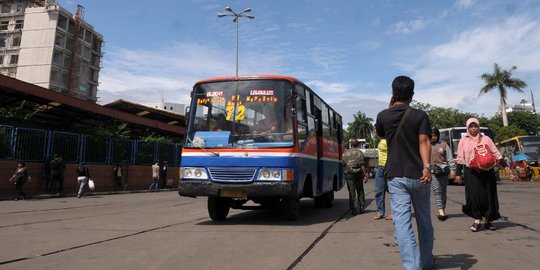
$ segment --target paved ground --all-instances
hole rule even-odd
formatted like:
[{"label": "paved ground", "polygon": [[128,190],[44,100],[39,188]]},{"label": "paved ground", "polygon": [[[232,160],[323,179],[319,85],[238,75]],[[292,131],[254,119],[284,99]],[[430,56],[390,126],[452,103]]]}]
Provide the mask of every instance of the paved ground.
[{"label": "paved ground", "polygon": [[[181,198],[174,192],[142,193],[107,195],[99,194],[82,199],[70,197],[20,201],[0,201],[0,269],[259,269],[401,269],[398,248],[393,237],[392,221],[374,220],[373,179],[366,186],[369,213],[354,217],[349,216],[346,188],[337,193],[334,209],[315,209],[312,200],[303,200],[301,218],[295,222],[282,221],[277,210],[256,211],[232,210],[227,221],[213,222],[208,218],[205,198]],[[496,223],[500,230],[472,233],[467,229],[472,220],[459,212],[464,198],[462,186],[449,186],[449,220],[440,223],[434,215],[436,269],[537,269],[540,264],[540,199],[540,182],[509,182],[505,181],[498,186],[501,210],[504,219]]]}]

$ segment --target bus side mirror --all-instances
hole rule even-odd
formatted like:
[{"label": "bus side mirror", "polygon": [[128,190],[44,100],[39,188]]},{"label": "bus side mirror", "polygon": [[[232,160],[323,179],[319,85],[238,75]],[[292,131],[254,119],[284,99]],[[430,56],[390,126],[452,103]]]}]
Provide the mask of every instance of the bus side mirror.
[{"label": "bus side mirror", "polygon": [[185,119],[186,125],[187,128],[189,124],[189,116],[190,110],[190,106],[187,106],[185,109],[184,115],[186,120]]}]

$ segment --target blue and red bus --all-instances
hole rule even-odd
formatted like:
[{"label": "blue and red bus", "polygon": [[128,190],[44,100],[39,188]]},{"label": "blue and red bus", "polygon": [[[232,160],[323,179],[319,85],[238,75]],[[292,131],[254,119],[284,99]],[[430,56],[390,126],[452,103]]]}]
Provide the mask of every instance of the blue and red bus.
[{"label": "blue and red bus", "polygon": [[335,192],[341,189],[344,184],[342,158],[344,149],[343,140],[342,117],[304,83],[292,77],[269,75],[226,77],[201,80],[194,85],[190,107],[186,115],[188,120],[186,140],[181,155],[180,177],[178,195],[187,197],[208,196],[207,208],[212,220],[222,220],[226,218],[230,209],[254,209],[246,204],[249,200],[260,206],[255,208],[281,207],[286,220],[296,220],[300,214],[300,198],[313,198],[316,207],[332,207]]}]

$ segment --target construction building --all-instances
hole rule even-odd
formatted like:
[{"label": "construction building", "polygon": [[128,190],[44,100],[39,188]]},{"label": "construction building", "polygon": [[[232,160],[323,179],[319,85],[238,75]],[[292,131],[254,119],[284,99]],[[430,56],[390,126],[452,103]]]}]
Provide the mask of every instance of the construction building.
[{"label": "construction building", "polygon": [[96,102],[99,73],[103,54],[102,53],[103,36],[94,30],[92,26],[83,20],[84,9],[80,4],[74,14],[59,6],[55,0],[0,0],[0,74],[8,76],[58,92],[91,102]]}]

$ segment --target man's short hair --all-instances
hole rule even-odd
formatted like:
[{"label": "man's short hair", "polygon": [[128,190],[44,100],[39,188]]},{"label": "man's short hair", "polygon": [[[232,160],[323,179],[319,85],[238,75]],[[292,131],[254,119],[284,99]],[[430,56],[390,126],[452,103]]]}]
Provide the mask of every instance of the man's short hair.
[{"label": "man's short hair", "polygon": [[352,147],[357,147],[359,145],[359,141],[356,139],[351,139],[350,143]]},{"label": "man's short hair", "polygon": [[411,100],[414,94],[414,81],[410,78],[406,76],[398,76],[393,80],[392,85],[392,93],[395,100],[396,101],[406,101]]}]

